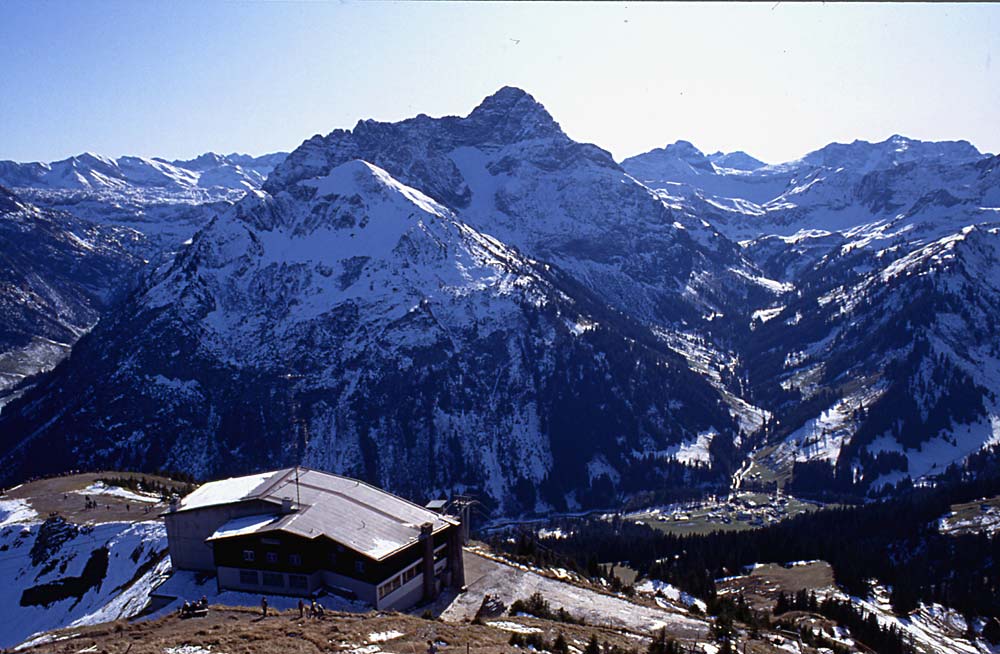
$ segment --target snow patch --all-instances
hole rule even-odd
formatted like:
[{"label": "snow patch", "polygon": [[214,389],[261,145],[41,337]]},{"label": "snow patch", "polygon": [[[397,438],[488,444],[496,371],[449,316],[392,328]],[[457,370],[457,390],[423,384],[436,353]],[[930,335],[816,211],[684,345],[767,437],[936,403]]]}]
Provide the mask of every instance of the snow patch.
[{"label": "snow patch", "polygon": [[368,637],[368,642],[371,643],[385,642],[391,640],[403,637],[405,633],[395,630],[389,630],[387,631],[370,633]]},{"label": "snow patch", "polygon": [[20,524],[28,524],[36,522],[39,514],[31,507],[27,501],[20,499],[12,499],[10,500],[0,500],[0,528]]},{"label": "snow patch", "polygon": [[101,481],[94,483],[83,489],[75,490],[71,492],[85,496],[102,495],[116,497],[132,501],[143,503],[158,503],[162,501],[159,495],[135,492],[128,489],[116,486],[111,486]]}]

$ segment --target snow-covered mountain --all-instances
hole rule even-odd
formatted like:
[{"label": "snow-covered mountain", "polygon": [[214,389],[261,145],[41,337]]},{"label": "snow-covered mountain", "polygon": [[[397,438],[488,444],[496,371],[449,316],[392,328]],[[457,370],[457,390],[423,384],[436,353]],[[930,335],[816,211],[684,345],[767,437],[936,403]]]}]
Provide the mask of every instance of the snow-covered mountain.
[{"label": "snow-covered mountain", "polygon": [[[878,144],[859,140],[849,144],[831,144],[789,163],[745,169],[719,167],[688,142],[681,142],[625,160],[621,165],[630,175],[708,221],[731,239],[742,241],[774,236],[800,238],[837,232],[867,234],[892,228],[886,224],[894,222],[896,231],[920,217],[915,214],[932,206],[949,205],[949,194],[972,207],[997,206],[991,194],[996,192],[992,179],[983,180],[983,164],[990,159],[967,142],[921,142],[896,135]],[[947,226],[969,224],[967,215]],[[935,223],[940,217],[940,212],[930,219]]]},{"label": "snow-covered mountain", "polygon": [[59,161],[24,163],[0,160],[0,184],[16,189],[25,188],[52,190],[81,190],[88,191],[126,189],[131,187],[158,188],[168,191],[187,191],[199,188],[206,189],[247,190],[259,188],[275,165],[283,159],[285,153],[277,153],[255,158],[241,154],[222,155],[207,153],[191,160],[169,162],[162,159],[127,156],[114,159],[90,153],[85,153]]},{"label": "snow-covered mountain", "polygon": [[760,463],[787,474],[798,461],[798,487],[807,490],[864,488],[931,474],[1000,438],[1000,411],[995,402],[999,388],[991,372],[996,366],[996,345],[991,331],[996,309],[994,248],[1000,185],[998,158],[981,154],[967,142],[928,143],[894,136],[881,143],[832,144],[791,163],[740,170],[701,165],[707,158],[689,144],[677,144],[625,161],[622,166],[680,209],[701,216],[731,238],[740,239],[744,255],[770,277],[795,290],[744,317],[752,332],[737,339],[735,350],[746,363],[753,403],[773,414],[768,433],[760,438]]},{"label": "snow-covered mountain", "polygon": [[807,489],[868,487],[931,475],[1000,439],[1000,347],[996,339],[1000,314],[1000,225],[969,226],[897,258],[888,254],[872,257],[871,271],[833,288],[813,287],[767,315],[748,341],[747,349],[754,352],[750,367],[762,386],[757,389],[766,404],[784,419],[779,447],[768,457],[776,468],[804,462],[824,462],[821,467],[801,467],[799,486]]},{"label": "snow-covered mountain", "polygon": [[0,203],[0,259],[5,288],[0,315],[0,393],[27,377],[55,366],[69,351],[72,344],[98,321],[103,312],[132,289],[138,272],[148,261],[157,266],[172,257],[217,211],[224,210],[250,190],[259,188],[268,173],[286,156],[283,152],[256,158],[237,154],[223,156],[208,153],[190,161],[168,161],[127,156],[114,160],[87,153],[54,163],[0,163]]},{"label": "snow-covered mountain", "polygon": [[36,206],[64,211],[87,221],[132,229],[143,237],[133,243],[133,253],[149,261],[161,262],[167,259],[220,209],[237,201],[248,191],[260,188],[267,176],[287,153],[276,153],[255,157],[239,154],[222,155],[207,153],[191,160],[169,162],[163,159],[126,156],[113,159],[89,153],[50,163],[21,163],[0,160],[0,183]]},{"label": "snow-covered mountain", "polygon": [[[217,216],[178,256],[75,347],[72,359],[3,412],[3,475],[68,465],[179,468],[206,477],[301,459],[312,465],[353,474],[413,495],[473,487],[508,512],[605,503],[616,490],[631,491],[694,479],[724,479],[732,463],[736,422],[715,387],[698,375],[642,319],[671,319],[666,309],[697,317],[675,279],[665,290],[662,304],[647,312],[623,312],[657,291],[656,283],[640,283],[642,257],[670,266],[669,275],[717,274],[745,293],[750,274],[733,243],[699,242],[650,191],[628,179],[603,151],[571,142],[524,92],[504,89],[464,119],[414,119],[396,126],[361,123],[358,136],[342,131],[309,140],[274,171],[264,187]],[[675,463],[680,450],[697,446],[704,466],[700,471]],[[387,161],[407,172],[409,185],[378,165]],[[371,139],[370,161],[359,158],[355,140]],[[450,146],[413,163],[405,154]],[[713,270],[690,269],[701,258],[712,262]],[[617,294],[601,285],[602,278],[619,281]],[[636,246],[641,229],[648,229],[650,245]],[[297,436],[292,419],[304,422]]]},{"label": "snow-covered mountain", "polygon": [[542,106],[523,90],[505,87],[485,100],[466,117],[430,118],[424,115],[394,124],[363,120],[351,131],[340,130],[308,140],[275,169],[263,188],[269,193],[294,192],[296,182],[323,174],[346,161],[359,158],[381,167],[402,182],[418,189],[462,215],[469,224],[540,260],[555,264],[614,306],[645,323],[668,325],[697,321],[718,311],[743,310],[758,297],[771,292],[756,268],[744,259],[738,247],[696,216],[675,210],[625,173],[607,153],[594,145],[573,142]]},{"label": "snow-covered mountain", "polygon": [[753,171],[765,166],[765,163],[757,159],[742,151],[738,151],[727,153],[718,151],[709,155],[708,158],[717,168],[744,171]]},{"label": "snow-covered mountain", "polygon": [[[157,224],[161,254],[139,288],[75,345],[72,357],[0,413],[0,478],[81,465],[182,469],[204,477],[302,461],[416,495],[475,488],[505,513],[606,504],[616,495],[702,482],[722,484],[747,457],[785,476],[795,471],[797,488],[861,491],[903,478],[927,475],[1000,437],[995,336],[1000,160],[964,142],[927,143],[896,136],[879,143],[832,144],[791,163],[768,165],[742,152],[705,154],[684,140],[618,164],[603,149],[571,140],[544,108],[523,90],[506,87],[463,117],[417,117],[396,123],[360,121],[354,128],[308,139],[290,155],[260,159],[268,179],[246,191],[222,184],[214,201],[178,201],[216,171],[252,168],[248,159],[210,155],[127,173],[135,162],[99,160],[62,178],[88,181],[88,190],[34,190],[116,225]],[[167,166],[193,185],[152,202]]]},{"label": "snow-covered mountain", "polygon": [[707,156],[687,140],[677,142],[624,160],[621,164],[623,169],[637,180],[651,188],[663,191],[666,196],[701,201],[694,207],[701,211],[708,197],[725,207],[733,201],[751,206],[765,203],[781,194],[788,186],[791,177],[790,172],[780,167],[762,166],[753,167],[757,160],[741,152],[730,155],[719,153]]},{"label": "snow-covered mountain", "polygon": [[128,286],[129,280],[141,263],[129,253],[129,244],[139,236],[129,230],[93,224],[66,214],[34,207],[0,186],[0,362],[0,392],[7,390],[28,376],[50,369],[67,354],[72,344],[96,322],[99,317]]}]

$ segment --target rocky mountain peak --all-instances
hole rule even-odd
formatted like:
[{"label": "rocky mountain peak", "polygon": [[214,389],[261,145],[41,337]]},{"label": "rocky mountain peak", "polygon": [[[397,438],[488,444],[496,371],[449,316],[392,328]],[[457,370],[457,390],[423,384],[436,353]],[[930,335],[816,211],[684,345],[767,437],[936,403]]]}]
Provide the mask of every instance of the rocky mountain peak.
[{"label": "rocky mountain peak", "polygon": [[171,162],[166,162],[176,166],[186,168],[192,170],[197,170],[201,171],[223,165],[229,162],[227,157],[213,152],[207,152],[189,160],[175,160]]},{"label": "rocky mountain peak", "polygon": [[923,141],[895,134],[880,142],[857,140],[850,143],[832,143],[806,155],[802,160],[808,164],[832,167],[849,167],[861,173],[883,168],[890,168],[897,165],[918,162],[927,163],[936,162],[957,163],[976,160],[983,156],[969,141]]},{"label": "rocky mountain peak", "polygon": [[476,127],[489,129],[497,141],[505,143],[534,138],[543,138],[562,134],[560,127],[544,107],[529,94],[518,88],[506,86],[487,98],[469,114],[466,121]]},{"label": "rocky mountain peak", "polygon": [[750,155],[743,151],[736,151],[728,153],[718,151],[708,156],[708,159],[720,167],[744,171],[753,171],[766,165],[764,162]]},{"label": "rocky mountain peak", "polygon": [[395,178],[426,193],[436,200],[453,208],[468,206],[470,193],[466,182],[449,154],[464,147],[493,151],[512,145],[531,141],[532,154],[522,152],[520,156],[545,167],[564,166],[583,160],[614,167],[610,155],[595,146],[574,143],[568,138],[545,108],[525,91],[511,87],[505,87],[484,100],[466,117],[449,116],[435,119],[422,114],[395,124],[361,119],[352,130],[336,130],[325,136],[315,136],[305,141],[273,170],[263,188],[272,195],[288,190],[302,180],[324,175],[333,168],[351,159],[364,159],[386,170]]}]

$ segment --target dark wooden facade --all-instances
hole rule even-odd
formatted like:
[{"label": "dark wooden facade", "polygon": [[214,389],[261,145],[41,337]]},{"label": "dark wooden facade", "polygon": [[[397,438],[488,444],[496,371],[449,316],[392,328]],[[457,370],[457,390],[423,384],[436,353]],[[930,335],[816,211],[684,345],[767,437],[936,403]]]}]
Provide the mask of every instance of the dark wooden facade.
[{"label": "dark wooden facade", "polygon": [[[271,532],[224,538],[213,541],[216,567],[225,567],[306,575],[321,571],[328,571],[369,584],[377,584],[415,563],[423,559],[423,543],[417,542],[379,562],[323,536],[311,539],[284,532]],[[441,530],[433,536],[435,550],[442,546],[447,546],[449,538],[457,537],[456,527]],[[436,561],[446,557],[449,551],[447,547],[435,556]],[[252,559],[248,559],[247,552],[252,552]]]}]

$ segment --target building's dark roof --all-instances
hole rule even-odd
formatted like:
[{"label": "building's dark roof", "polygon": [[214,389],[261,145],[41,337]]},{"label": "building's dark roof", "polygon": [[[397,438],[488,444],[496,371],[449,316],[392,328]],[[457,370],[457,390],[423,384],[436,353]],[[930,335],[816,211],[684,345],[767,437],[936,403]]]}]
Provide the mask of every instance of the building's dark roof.
[{"label": "building's dark roof", "polygon": [[[208,540],[216,540],[251,534],[280,531],[311,539],[323,536],[376,560],[381,560],[419,540],[421,524],[431,523],[434,533],[458,523],[454,520],[360,481],[305,468],[298,468],[298,489],[296,483],[295,468],[257,475],[207,483],[184,499],[177,511],[187,511],[211,506],[255,500],[260,500],[274,505],[276,509],[265,515],[236,518],[221,526]],[[277,510],[284,500],[291,500],[295,508],[291,513],[282,514]]]}]

